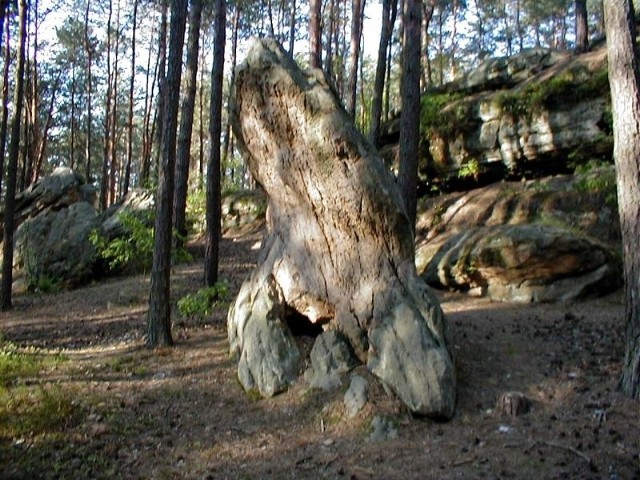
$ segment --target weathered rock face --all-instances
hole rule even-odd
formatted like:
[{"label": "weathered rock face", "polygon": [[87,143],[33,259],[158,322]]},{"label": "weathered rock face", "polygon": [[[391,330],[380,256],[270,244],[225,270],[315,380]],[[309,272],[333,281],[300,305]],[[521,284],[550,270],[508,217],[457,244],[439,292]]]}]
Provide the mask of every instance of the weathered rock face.
[{"label": "weathered rock face", "polygon": [[264,217],[266,209],[266,200],[265,196],[262,192],[255,190],[242,190],[227,195],[223,198],[221,207],[223,220],[222,228],[223,234],[235,235],[240,234],[253,229],[262,227],[264,223]]},{"label": "weathered rock face", "polygon": [[[558,173],[571,171],[570,164],[592,158],[612,158],[612,128],[605,48],[599,48],[592,52],[576,56],[535,49],[510,58],[491,59],[463,78],[423,96],[422,123],[423,140],[421,174],[425,180],[444,189],[455,189],[482,178],[491,179],[533,175],[533,171]],[[387,125],[386,139],[382,139],[385,156],[397,163],[397,122]]]},{"label": "weathered rock face", "polygon": [[232,121],[236,137],[254,178],[262,186],[268,198],[267,221],[268,232],[258,266],[243,286],[228,316],[230,351],[238,360],[238,376],[245,389],[255,389],[265,396],[284,390],[298,376],[300,352],[286,322],[298,321],[301,316],[327,330],[337,330],[350,344],[356,356],[414,412],[449,419],[455,408],[455,375],[444,316],[434,296],[416,274],[412,234],[395,181],[380,158],[358,132],[321,76],[303,73],[281,47],[269,41],[256,40],[237,72]]},{"label": "weathered rock face", "polygon": [[[592,294],[605,293],[620,285],[620,236],[616,205],[610,200],[611,189],[581,191],[580,186],[589,176],[561,176],[550,179],[526,183],[505,182],[464,193],[452,194],[424,201],[418,225],[417,269],[430,285],[467,291],[501,301],[538,302],[566,301]],[[610,169],[594,173],[602,178],[615,173]]]},{"label": "weathered rock face", "polygon": [[127,234],[122,224],[120,216],[123,214],[129,214],[134,215],[143,220],[148,221],[150,225],[153,223],[151,215],[155,212],[155,197],[152,191],[141,189],[134,189],[127,194],[122,200],[116,203],[102,213],[100,217],[102,232],[109,240]]},{"label": "weathered rock face", "polygon": [[77,202],[59,210],[48,210],[23,222],[17,230],[15,245],[14,268],[25,273],[28,283],[34,283],[41,279],[59,281],[68,286],[75,286],[92,277],[95,263],[97,259],[95,248],[89,240],[90,233],[95,229],[99,229],[100,225],[95,209],[88,202]]}]

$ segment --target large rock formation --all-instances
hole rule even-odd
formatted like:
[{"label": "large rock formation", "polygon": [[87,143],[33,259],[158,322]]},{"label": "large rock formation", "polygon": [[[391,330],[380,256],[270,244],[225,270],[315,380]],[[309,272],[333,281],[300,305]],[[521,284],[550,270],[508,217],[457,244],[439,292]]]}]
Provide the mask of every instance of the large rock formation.
[{"label": "large rock formation", "polygon": [[256,40],[237,72],[232,121],[236,137],[251,172],[268,196],[267,234],[258,267],[243,285],[228,317],[230,351],[238,360],[238,377],[244,388],[269,396],[285,389],[299,375],[301,355],[288,324],[309,322],[326,330],[337,330],[349,342],[356,356],[414,412],[442,418],[452,417],[455,404],[455,373],[448,342],[447,325],[437,301],[415,271],[412,233],[395,181],[374,149],[361,136],[319,72],[303,73],[281,47],[270,41]]},{"label": "large rock formation", "polygon": [[615,172],[610,168],[574,176],[562,176],[527,182],[502,182],[483,188],[423,200],[418,225],[417,269],[430,285],[469,291],[501,301],[566,301],[592,294],[605,293],[620,285],[620,233],[615,200]]},{"label": "large rock formation", "polygon": [[[491,179],[538,175],[542,172],[569,172],[571,164],[592,158],[610,158],[612,149],[612,128],[605,48],[598,48],[591,52],[577,56],[538,49],[527,51],[510,58],[490,59],[464,77],[441,88],[424,94],[421,126],[423,135],[421,173],[425,181],[445,189],[454,189],[482,178]],[[384,154],[397,162],[398,122],[391,122],[382,141]]]}]

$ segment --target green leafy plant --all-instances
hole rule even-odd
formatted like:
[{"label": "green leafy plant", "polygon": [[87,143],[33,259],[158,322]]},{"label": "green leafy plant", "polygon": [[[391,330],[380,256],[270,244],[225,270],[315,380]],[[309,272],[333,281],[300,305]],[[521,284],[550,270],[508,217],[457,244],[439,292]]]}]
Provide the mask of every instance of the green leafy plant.
[{"label": "green leafy plant", "polygon": [[461,166],[458,172],[458,178],[473,178],[477,180],[481,172],[482,167],[481,167],[480,163],[476,158],[470,159]]},{"label": "green leafy plant", "polygon": [[213,307],[218,306],[227,302],[229,297],[229,289],[226,282],[217,282],[212,286],[199,289],[197,292],[184,296],[176,303],[180,314],[186,317],[191,316],[205,316],[211,314]]},{"label": "green leafy plant", "polygon": [[[110,271],[134,270],[133,271],[145,270],[151,267],[154,243],[153,215],[149,213],[145,215],[125,213],[119,214],[119,219],[126,234],[109,240],[97,230],[91,232],[89,239],[96,249],[99,258],[105,261]],[[190,254],[182,248],[172,250],[173,261],[187,261],[191,259]]]}]

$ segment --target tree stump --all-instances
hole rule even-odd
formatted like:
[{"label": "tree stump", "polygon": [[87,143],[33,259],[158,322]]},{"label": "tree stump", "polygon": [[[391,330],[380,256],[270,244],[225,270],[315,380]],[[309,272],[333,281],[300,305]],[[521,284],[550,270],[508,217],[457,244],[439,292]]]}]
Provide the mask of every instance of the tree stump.
[{"label": "tree stump", "polygon": [[238,360],[238,376],[243,387],[268,397],[284,390],[299,374],[300,354],[289,325],[303,320],[341,333],[349,342],[358,358],[414,412],[437,418],[449,418],[454,414],[456,388],[455,371],[449,346],[448,327],[439,304],[415,271],[413,234],[395,180],[376,151],[358,131],[319,71],[303,72],[276,41],[255,40],[244,62],[238,67],[231,116],[234,133],[251,173],[268,197],[267,233],[257,268],[244,283],[227,318],[231,354]]}]

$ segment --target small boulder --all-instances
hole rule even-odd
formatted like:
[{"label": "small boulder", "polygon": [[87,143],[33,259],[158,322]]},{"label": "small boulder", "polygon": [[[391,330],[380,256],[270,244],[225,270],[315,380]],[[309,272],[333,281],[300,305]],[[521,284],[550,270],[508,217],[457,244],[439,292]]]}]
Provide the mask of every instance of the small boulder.
[{"label": "small boulder", "polygon": [[329,391],[339,387],[342,382],[340,377],[352,369],[357,363],[355,356],[348,342],[343,335],[336,331],[331,330],[324,332],[317,337],[310,354],[311,366],[305,375],[311,386],[317,388]]},{"label": "small boulder", "polygon": [[356,416],[365,405],[368,399],[368,384],[366,379],[359,375],[352,375],[350,386],[344,396],[344,401],[347,415],[350,419]]}]

